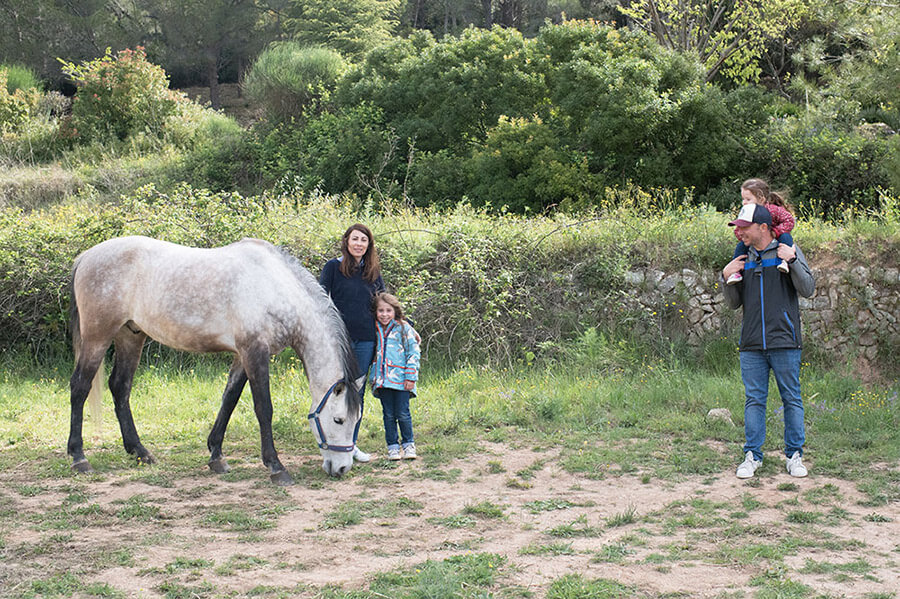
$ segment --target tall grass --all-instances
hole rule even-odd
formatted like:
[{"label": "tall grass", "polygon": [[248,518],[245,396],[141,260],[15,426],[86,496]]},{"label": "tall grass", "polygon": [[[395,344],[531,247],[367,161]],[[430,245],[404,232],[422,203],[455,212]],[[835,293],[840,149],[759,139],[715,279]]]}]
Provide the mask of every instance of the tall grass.
[{"label": "tall grass", "polygon": [[8,93],[12,94],[17,90],[28,90],[40,87],[40,81],[36,74],[30,69],[24,66],[13,64],[0,64],[0,70],[6,71],[7,75],[6,85]]}]

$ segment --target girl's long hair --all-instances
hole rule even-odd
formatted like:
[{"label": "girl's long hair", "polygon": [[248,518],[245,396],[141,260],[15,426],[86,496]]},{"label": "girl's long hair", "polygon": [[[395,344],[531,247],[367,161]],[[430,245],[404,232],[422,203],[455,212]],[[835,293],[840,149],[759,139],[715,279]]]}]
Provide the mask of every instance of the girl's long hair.
[{"label": "girl's long hair", "polygon": [[350,226],[343,235],[341,241],[341,251],[343,258],[340,264],[340,271],[345,277],[350,278],[355,275],[358,267],[356,259],[350,254],[348,246],[349,237],[353,231],[357,231],[367,236],[368,240],[368,246],[366,251],[362,258],[363,262],[363,270],[362,275],[364,279],[370,282],[374,282],[381,275],[380,261],[373,236],[369,228],[362,224],[357,223]]},{"label": "girl's long hair", "polygon": [[751,178],[742,183],[741,188],[749,191],[759,198],[763,199],[765,204],[773,204],[782,207],[791,212],[793,211],[785,198],[785,192],[776,192],[771,190],[768,184],[765,180],[757,178]]},{"label": "girl's long hair", "polygon": [[395,313],[394,318],[396,321],[405,324],[405,318],[403,308],[398,298],[390,293],[384,292],[379,292],[374,295],[372,305],[373,313],[377,311],[377,306],[380,301],[389,305],[393,308]]}]

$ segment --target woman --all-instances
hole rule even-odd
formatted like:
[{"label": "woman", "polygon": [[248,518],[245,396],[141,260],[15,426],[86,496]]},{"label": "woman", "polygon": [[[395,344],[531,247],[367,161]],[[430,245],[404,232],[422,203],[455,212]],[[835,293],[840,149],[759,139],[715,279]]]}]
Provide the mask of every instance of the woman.
[{"label": "woman", "polygon": [[[329,293],[347,328],[360,369],[366,374],[374,358],[376,339],[375,321],[372,309],[372,300],[375,293],[385,291],[385,286],[381,276],[380,262],[371,231],[364,225],[358,223],[349,227],[342,236],[341,245],[342,256],[328,261],[323,268],[320,278],[320,284]],[[355,447],[354,459],[361,462],[371,461],[368,454]],[[361,403],[365,393],[365,384],[360,390]]]}]

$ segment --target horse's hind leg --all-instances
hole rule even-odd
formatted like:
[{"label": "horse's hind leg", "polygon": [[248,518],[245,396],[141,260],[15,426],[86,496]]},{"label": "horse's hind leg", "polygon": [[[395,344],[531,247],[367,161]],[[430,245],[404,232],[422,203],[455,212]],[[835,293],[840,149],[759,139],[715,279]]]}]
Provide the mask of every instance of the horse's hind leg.
[{"label": "horse's hind leg", "polygon": [[239,357],[236,357],[231,367],[226,387],[223,393],[221,406],[207,443],[210,454],[209,466],[212,471],[220,474],[229,471],[228,465],[222,456],[222,446],[226,429],[232,414],[246,384],[248,379]]},{"label": "horse's hind leg", "polygon": [[269,385],[269,355],[267,351],[259,349],[255,351],[244,353],[241,358],[250,383],[254,403],[254,407],[260,429],[262,457],[264,465],[268,467],[272,481],[280,485],[291,485],[293,480],[279,459],[273,443],[272,419],[273,413]]},{"label": "horse's hind leg", "polygon": [[135,372],[139,362],[146,335],[140,331],[136,333],[125,327],[119,331],[115,338],[115,364],[109,380],[109,387],[114,399],[115,411],[120,427],[124,447],[127,453],[136,456],[139,463],[152,464],[156,461],[150,452],[141,444],[133,419],[130,403],[130,396]]},{"label": "horse's hind leg", "polygon": [[89,351],[81,350],[72,375],[70,379],[70,402],[71,406],[70,423],[70,432],[67,447],[67,452],[73,459],[72,468],[81,473],[92,472],[91,467],[83,452],[83,438],[82,433],[84,404],[93,387],[94,379],[102,363],[108,343],[89,347]]}]

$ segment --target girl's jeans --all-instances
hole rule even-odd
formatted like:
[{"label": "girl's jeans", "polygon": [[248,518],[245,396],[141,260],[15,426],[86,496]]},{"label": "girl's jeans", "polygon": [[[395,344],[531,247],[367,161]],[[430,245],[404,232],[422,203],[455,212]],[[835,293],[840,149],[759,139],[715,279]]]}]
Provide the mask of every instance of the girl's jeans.
[{"label": "girl's jeans", "polygon": [[385,438],[388,449],[399,449],[398,436],[398,426],[402,443],[404,448],[414,443],[410,405],[410,391],[383,388],[378,388],[378,395],[383,407],[383,420],[385,432]]},{"label": "girl's jeans", "polygon": [[364,405],[365,390],[368,376],[368,372],[374,358],[376,341],[352,341],[352,348],[354,353],[360,370],[360,374],[366,374],[366,379],[363,383],[359,391],[360,399],[360,419],[355,430],[353,440],[355,445],[357,440],[359,427],[362,421],[362,416]]},{"label": "girl's jeans", "polygon": [[741,373],[746,395],[744,420],[746,443],[742,452],[752,451],[755,460],[762,460],[763,456],[761,449],[766,437],[766,406],[769,382],[769,371],[773,371],[783,405],[785,454],[789,457],[798,451],[802,456],[802,449],[805,441],[804,416],[799,377],[801,358],[801,349],[778,349],[758,351],[740,351]]},{"label": "girl's jeans", "polygon": [[[748,252],[748,246],[742,241],[738,241],[732,258],[736,258],[741,255],[746,255]],[[777,237],[778,242],[790,246],[794,245],[793,239],[790,233],[785,233]]]}]

